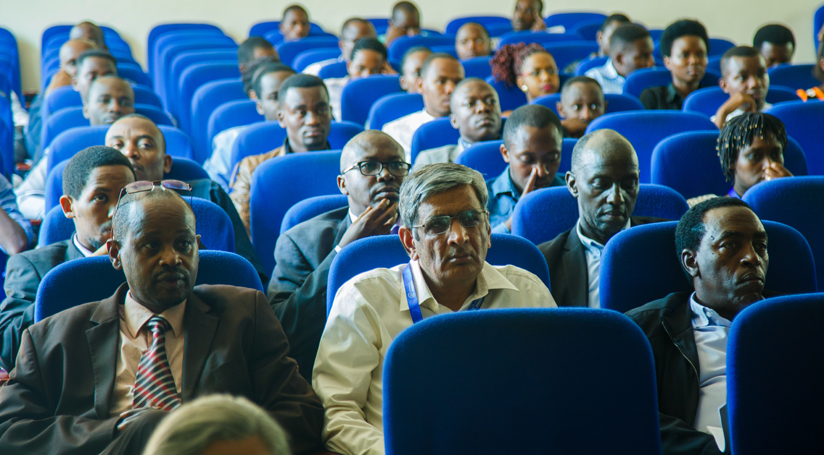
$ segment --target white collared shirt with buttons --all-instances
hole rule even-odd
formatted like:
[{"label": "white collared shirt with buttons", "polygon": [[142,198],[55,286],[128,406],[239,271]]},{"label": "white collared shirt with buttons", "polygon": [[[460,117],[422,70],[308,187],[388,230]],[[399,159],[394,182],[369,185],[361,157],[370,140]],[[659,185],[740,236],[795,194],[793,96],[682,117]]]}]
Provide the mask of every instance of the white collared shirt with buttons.
[{"label": "white collared shirt with buttons", "polygon": [[435,119],[435,117],[430,114],[425,110],[412,113],[387,123],[382,127],[382,131],[390,136],[404,148],[407,162],[412,163],[411,150],[411,145],[414,134],[420,126]]},{"label": "white collared shirt with buttons", "polygon": [[622,76],[618,74],[611,59],[608,59],[603,66],[592,68],[585,72],[585,76],[595,79],[601,86],[604,94],[619,94],[623,93],[623,86],[626,79]]},{"label": "white collared shirt with buttons", "polygon": [[[588,277],[588,308],[600,308],[599,284],[600,260],[604,247],[605,246],[583,235],[581,230],[579,221],[576,225],[576,232],[585,249],[585,255],[587,263]],[[631,226],[631,220],[628,221],[624,229],[629,229]]]},{"label": "white collared shirt with buttons", "polygon": [[[392,340],[413,324],[404,289],[402,273],[407,263],[388,269],[380,268],[357,275],[338,290],[321,339],[313,372],[313,387],[324,404],[326,421],[323,437],[328,451],[344,454],[384,454],[382,411],[382,375],[384,359]],[[460,310],[466,310],[474,300],[484,297],[482,309],[544,307],[557,307],[546,286],[532,273],[514,266],[494,267],[485,263],[472,294],[467,298]],[[417,261],[411,261],[414,286],[418,295],[421,313],[424,319],[453,311],[435,301],[428,287]]]},{"label": "white collared shirt with buttons", "polygon": [[713,310],[698,303],[695,299],[695,292],[690,296],[690,305],[693,316],[692,323],[699,363],[700,385],[700,391],[696,418],[693,426],[696,430],[709,433],[708,426],[722,428],[721,418],[719,409],[726,404],[726,363],[727,343],[731,322],[721,316]]}]

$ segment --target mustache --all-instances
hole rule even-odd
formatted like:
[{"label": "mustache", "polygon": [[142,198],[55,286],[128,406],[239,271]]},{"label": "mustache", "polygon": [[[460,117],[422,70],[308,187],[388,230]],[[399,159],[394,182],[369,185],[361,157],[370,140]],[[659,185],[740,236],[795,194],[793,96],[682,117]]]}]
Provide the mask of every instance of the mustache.
[{"label": "mustache", "polygon": [[178,279],[188,283],[190,279],[189,271],[184,268],[179,266],[169,266],[163,268],[152,277],[152,281],[155,282],[162,281],[170,279]]}]

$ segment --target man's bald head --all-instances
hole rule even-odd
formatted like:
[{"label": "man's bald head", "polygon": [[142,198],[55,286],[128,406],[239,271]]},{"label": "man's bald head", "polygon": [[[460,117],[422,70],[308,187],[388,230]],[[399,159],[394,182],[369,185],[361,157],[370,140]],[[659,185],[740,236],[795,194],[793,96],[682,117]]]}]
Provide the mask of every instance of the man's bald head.
[{"label": "man's bald head", "polygon": [[595,155],[601,156],[608,160],[611,158],[623,158],[631,155],[637,167],[638,162],[636,153],[632,145],[626,138],[616,131],[608,129],[597,130],[582,137],[575,145],[571,159],[571,172],[576,173],[581,171],[583,167],[587,166],[590,156]]},{"label": "man's bald head", "polygon": [[409,164],[405,162],[405,151],[393,138],[378,130],[367,130],[357,135],[346,144],[341,154],[341,175],[336,178],[340,192],[347,196],[351,212],[359,216],[369,207],[385,210],[391,205],[397,202],[401,184],[409,169]]},{"label": "man's bald head", "polygon": [[99,47],[92,41],[85,38],[79,38],[66,41],[61,47],[59,53],[60,69],[73,77],[76,75],[76,63],[78,57],[84,52],[92,49],[96,49]]},{"label": "man's bald head", "polygon": [[105,44],[104,35],[102,29],[92,22],[85,21],[76,25],[70,30],[69,37],[70,39],[85,38],[95,43],[99,48],[103,49],[107,48]]},{"label": "man's bald head", "polygon": [[174,190],[156,188],[151,191],[125,194],[121,199],[112,221],[114,230],[115,240],[122,242],[124,238],[132,232],[146,227],[146,214],[156,210],[180,213],[194,232],[196,228],[196,221],[194,213],[188,202]]},{"label": "man's bald head", "polygon": [[397,152],[401,161],[403,161],[405,154],[402,146],[398,143],[389,135],[379,130],[366,130],[352,138],[343,148],[341,158],[341,172],[357,163],[361,161],[364,156],[377,150],[388,150]]}]

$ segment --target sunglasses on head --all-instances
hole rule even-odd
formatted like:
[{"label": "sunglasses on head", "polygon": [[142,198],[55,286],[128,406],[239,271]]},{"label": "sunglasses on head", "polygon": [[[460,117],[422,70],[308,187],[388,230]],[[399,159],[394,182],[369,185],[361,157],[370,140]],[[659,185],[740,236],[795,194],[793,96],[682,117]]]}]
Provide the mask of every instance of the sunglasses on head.
[{"label": "sunglasses on head", "polygon": [[[163,191],[167,190],[184,191],[188,191],[191,197],[192,187],[188,183],[178,180],[164,180],[160,181],[137,181],[129,184],[122,188],[119,194],[118,199],[112,218],[113,221],[121,204],[122,198],[128,194],[134,194],[144,192],[150,192],[156,189]],[[112,239],[115,239],[114,225],[112,225]]]}]

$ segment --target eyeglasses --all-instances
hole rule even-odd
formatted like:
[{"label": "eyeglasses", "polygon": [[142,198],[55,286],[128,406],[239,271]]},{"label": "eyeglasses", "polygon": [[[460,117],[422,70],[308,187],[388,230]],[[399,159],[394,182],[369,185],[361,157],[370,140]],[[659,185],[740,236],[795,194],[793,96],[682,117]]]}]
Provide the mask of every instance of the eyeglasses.
[{"label": "eyeglasses", "polygon": [[[157,188],[164,190],[189,191],[191,198],[192,187],[188,183],[178,180],[164,180],[160,181],[139,181],[131,183],[122,188],[119,194],[118,199],[112,218],[113,220],[121,204],[122,197],[127,194],[131,194],[154,191]],[[112,225],[112,239],[115,239],[114,225]]]},{"label": "eyeglasses", "polygon": [[355,164],[342,172],[341,175],[342,175],[356,168],[359,168],[360,173],[365,176],[373,176],[380,175],[385,167],[393,176],[408,176],[411,165],[408,163],[400,161],[385,162],[375,161],[363,161]]},{"label": "eyeglasses", "polygon": [[439,235],[448,231],[452,224],[452,219],[457,219],[464,228],[474,228],[484,223],[487,211],[479,210],[466,210],[455,215],[451,215],[434,216],[427,219],[423,225],[416,225],[411,227],[416,228],[424,228],[425,235],[434,236]]}]

